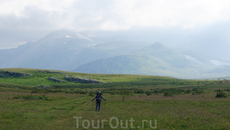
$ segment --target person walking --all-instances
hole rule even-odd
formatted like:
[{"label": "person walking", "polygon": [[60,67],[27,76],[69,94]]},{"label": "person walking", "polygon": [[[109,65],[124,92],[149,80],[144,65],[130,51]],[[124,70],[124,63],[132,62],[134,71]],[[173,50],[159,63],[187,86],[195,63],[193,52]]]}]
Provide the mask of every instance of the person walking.
[{"label": "person walking", "polygon": [[101,102],[101,98],[102,99],[106,101],[107,100],[102,97],[102,93],[99,91],[99,92],[95,94],[97,94],[93,100],[92,100],[93,102],[96,98],[96,107],[95,111],[100,111]]}]

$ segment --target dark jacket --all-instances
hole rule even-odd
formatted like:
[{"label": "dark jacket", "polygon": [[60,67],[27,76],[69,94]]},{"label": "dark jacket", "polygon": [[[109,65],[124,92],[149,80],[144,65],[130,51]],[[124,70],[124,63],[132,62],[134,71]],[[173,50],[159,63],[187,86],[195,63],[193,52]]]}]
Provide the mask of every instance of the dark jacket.
[{"label": "dark jacket", "polygon": [[105,100],[107,100],[103,98],[102,95],[96,95],[94,99],[92,101],[96,99],[96,101],[101,101],[101,99]]}]

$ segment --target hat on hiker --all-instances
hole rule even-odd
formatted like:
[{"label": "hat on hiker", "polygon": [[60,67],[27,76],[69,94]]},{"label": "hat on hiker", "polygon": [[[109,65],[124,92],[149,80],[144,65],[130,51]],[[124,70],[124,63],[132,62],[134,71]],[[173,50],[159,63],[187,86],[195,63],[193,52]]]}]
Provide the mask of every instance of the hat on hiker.
[{"label": "hat on hiker", "polygon": [[101,94],[101,95],[103,94],[99,91],[96,93],[94,94]]}]

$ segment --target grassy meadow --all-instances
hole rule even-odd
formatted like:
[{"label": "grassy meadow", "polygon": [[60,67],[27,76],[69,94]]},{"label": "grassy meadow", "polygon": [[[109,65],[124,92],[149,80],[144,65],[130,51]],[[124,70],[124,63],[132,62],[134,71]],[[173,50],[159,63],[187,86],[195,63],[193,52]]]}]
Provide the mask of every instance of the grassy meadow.
[{"label": "grassy meadow", "polygon": [[[112,117],[116,117],[119,121],[119,125],[116,129],[148,129],[152,126],[155,126],[155,120],[157,125],[156,129],[163,130],[182,129],[180,130],[206,129],[204,130],[230,129],[230,100],[228,96],[230,96],[230,83],[223,83],[219,80],[189,80],[177,79],[169,77],[150,76],[142,75],[123,75],[101,74],[91,74],[57,71],[62,73],[45,73],[46,70],[30,69],[0,69],[0,74],[4,74],[6,71],[23,73],[28,74],[32,74],[31,76],[21,77],[7,76],[9,77],[0,77],[0,129],[25,130],[37,129],[40,130],[84,129],[82,126],[82,120],[87,120],[91,123],[88,129],[93,129],[92,122],[97,127],[97,121],[100,121],[98,129],[112,129],[109,122]],[[65,76],[85,78],[98,80],[107,83],[77,83],[71,82],[61,83],[48,80],[50,76],[65,81]],[[95,111],[95,102],[92,102],[96,91],[103,91],[103,96],[107,101],[102,101],[101,109],[100,113]],[[77,123],[75,117],[82,117],[79,124],[79,128],[77,128]],[[225,95],[221,98],[216,98],[217,92]],[[135,128],[131,128],[129,120],[134,119],[133,124]],[[152,125],[148,122],[143,124],[142,120],[152,121]],[[115,127],[116,121],[114,120],[110,123]],[[124,128],[126,120],[128,121],[128,127]],[[102,120],[109,120],[102,125]],[[123,125],[120,122],[122,119]]]}]

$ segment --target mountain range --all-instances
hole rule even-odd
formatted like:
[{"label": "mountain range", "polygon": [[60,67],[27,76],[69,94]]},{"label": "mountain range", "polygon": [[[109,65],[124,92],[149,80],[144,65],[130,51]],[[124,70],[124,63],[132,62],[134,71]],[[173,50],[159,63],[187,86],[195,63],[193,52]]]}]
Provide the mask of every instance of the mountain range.
[{"label": "mountain range", "polygon": [[201,55],[197,53],[186,50],[177,51],[167,48],[161,43],[138,42],[134,41],[103,41],[92,38],[86,35],[65,30],[62,30],[53,32],[42,38],[36,41],[30,41],[16,48],[10,49],[0,50],[0,68],[36,68],[45,69],[64,70],[77,72],[92,73],[128,74],[158,75],[161,76],[170,76],[180,78],[194,78],[217,77],[229,76],[230,65],[230,61],[223,60]]}]

